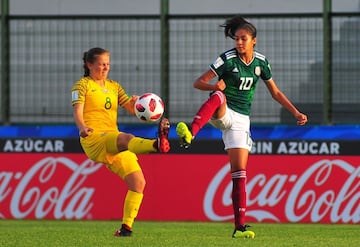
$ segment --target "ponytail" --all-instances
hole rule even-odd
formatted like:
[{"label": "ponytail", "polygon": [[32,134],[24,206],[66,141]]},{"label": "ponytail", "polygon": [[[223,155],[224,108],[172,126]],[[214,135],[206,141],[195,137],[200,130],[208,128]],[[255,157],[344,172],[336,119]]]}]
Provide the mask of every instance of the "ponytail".
[{"label": "ponytail", "polygon": [[249,22],[239,15],[238,15],[226,20],[226,22],[220,26],[223,27],[224,27],[224,31],[225,37],[229,37],[233,39],[235,39],[235,34],[238,29],[245,29],[251,34],[253,38],[255,38],[257,33],[255,26]]},{"label": "ponytail", "polygon": [[82,76],[86,77],[90,75],[90,71],[87,65],[87,58],[88,52],[84,52],[83,55],[83,63],[84,75]]}]

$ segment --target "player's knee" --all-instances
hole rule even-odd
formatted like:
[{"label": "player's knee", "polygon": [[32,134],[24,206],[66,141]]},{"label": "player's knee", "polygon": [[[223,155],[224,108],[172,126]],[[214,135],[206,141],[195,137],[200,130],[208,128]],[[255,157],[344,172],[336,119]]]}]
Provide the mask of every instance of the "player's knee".
[{"label": "player's knee", "polygon": [[129,189],[138,193],[143,193],[144,190],[146,185],[146,181],[141,171],[137,171],[129,174],[125,177],[125,181]]},{"label": "player's knee", "polygon": [[120,133],[117,138],[117,146],[119,151],[124,151],[128,149],[128,144],[133,137],[134,139],[134,135],[126,133]]},{"label": "player's knee", "polygon": [[146,181],[143,177],[143,179],[140,179],[137,181],[136,190],[138,193],[143,193],[144,190],[146,185]]},{"label": "player's knee", "polygon": [[140,178],[132,182],[131,185],[128,186],[130,190],[134,191],[138,193],[143,193],[146,185],[146,180],[142,178],[142,179]]},{"label": "player's knee", "polygon": [[218,97],[220,100],[220,104],[222,104],[226,103],[226,98],[225,94],[221,91],[215,91],[212,95],[212,97]]}]

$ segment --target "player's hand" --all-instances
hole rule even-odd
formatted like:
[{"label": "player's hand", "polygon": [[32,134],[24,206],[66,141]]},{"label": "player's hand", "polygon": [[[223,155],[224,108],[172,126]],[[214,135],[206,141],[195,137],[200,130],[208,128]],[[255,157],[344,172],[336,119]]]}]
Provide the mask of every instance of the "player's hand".
[{"label": "player's hand", "polygon": [[87,127],[85,127],[81,129],[80,128],[79,133],[80,137],[84,137],[83,138],[88,136],[93,130],[94,129]]},{"label": "player's hand", "polygon": [[299,113],[295,116],[297,120],[297,124],[300,125],[305,125],[307,123],[308,119],[306,115],[302,113]]},{"label": "player's hand", "polygon": [[215,83],[215,91],[223,91],[226,87],[226,85],[223,79],[220,80]]},{"label": "player's hand", "polygon": [[136,102],[139,97],[138,95],[132,95],[130,100],[130,104],[132,107],[133,108]]}]

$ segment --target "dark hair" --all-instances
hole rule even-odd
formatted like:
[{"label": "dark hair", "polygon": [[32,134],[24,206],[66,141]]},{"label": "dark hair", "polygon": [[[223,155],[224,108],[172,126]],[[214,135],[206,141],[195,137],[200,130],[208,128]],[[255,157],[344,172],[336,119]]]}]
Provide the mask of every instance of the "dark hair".
[{"label": "dark hair", "polygon": [[87,66],[87,62],[92,64],[93,63],[95,62],[97,56],[101,55],[105,53],[109,53],[108,51],[104,49],[99,47],[94,47],[96,48],[92,48],[85,52],[84,52],[83,56],[83,60],[84,64],[83,63],[84,72],[84,76],[89,76],[90,74],[89,68]]},{"label": "dark hair", "polygon": [[257,31],[254,25],[247,21],[242,17],[239,15],[238,15],[226,20],[226,22],[220,26],[225,28],[224,29],[225,37],[229,37],[233,39],[235,39],[235,34],[238,29],[244,29],[248,31],[254,39],[256,37]]}]

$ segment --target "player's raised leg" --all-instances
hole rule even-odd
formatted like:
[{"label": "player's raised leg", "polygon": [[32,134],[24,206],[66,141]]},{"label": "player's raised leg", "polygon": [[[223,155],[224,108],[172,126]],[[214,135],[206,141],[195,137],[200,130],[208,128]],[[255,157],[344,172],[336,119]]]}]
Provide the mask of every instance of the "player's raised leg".
[{"label": "player's raised leg", "polygon": [[187,125],[183,122],[179,122],[177,125],[176,132],[180,139],[180,143],[181,147],[187,148],[190,146],[191,142],[195,137],[203,126],[211,119],[216,111],[224,104],[225,108],[225,95],[220,91],[215,91],[210,94],[210,97],[204,102],[195,115],[191,124],[190,130]]}]

